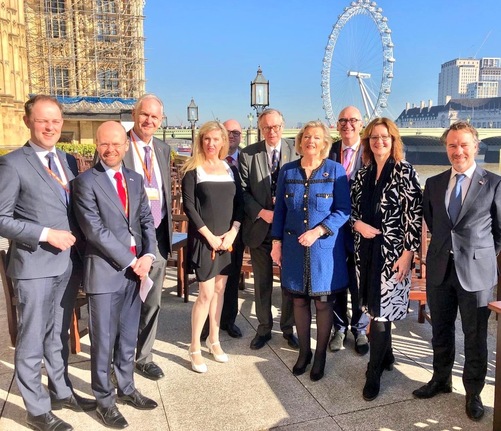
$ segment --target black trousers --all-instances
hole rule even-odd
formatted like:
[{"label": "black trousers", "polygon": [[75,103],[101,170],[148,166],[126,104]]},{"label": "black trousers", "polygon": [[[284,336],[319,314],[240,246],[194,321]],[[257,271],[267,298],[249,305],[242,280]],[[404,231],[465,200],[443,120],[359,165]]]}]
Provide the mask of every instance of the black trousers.
[{"label": "black trousers", "polygon": [[427,284],[427,296],[432,322],[433,367],[434,371],[432,380],[441,383],[445,383],[450,381],[455,358],[455,324],[458,308],[461,315],[461,322],[464,335],[464,342],[465,360],[463,372],[463,382],[466,392],[473,395],[479,395],[484,386],[487,369],[487,333],[490,311],[487,307],[488,300],[492,295],[492,288],[474,292],[466,291],[461,285],[457,276],[454,261],[451,254],[445,278],[440,285]]}]

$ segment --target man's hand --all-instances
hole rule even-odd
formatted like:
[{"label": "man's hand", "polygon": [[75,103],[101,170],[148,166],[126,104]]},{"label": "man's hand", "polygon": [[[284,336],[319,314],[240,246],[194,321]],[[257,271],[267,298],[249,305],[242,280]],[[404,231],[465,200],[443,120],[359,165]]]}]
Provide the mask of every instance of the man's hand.
[{"label": "man's hand", "polygon": [[131,267],[136,275],[141,279],[142,279],[147,276],[151,268],[151,267],[153,260],[150,256],[145,255],[137,259],[136,261]]},{"label": "man's hand", "polygon": [[60,249],[60,250],[64,251],[70,248],[75,244],[76,238],[71,232],[62,230],[49,229],[47,233],[47,242],[56,248]]},{"label": "man's hand", "polygon": [[269,224],[271,224],[273,221],[273,216],[274,212],[270,210],[261,209],[257,216],[262,219]]}]

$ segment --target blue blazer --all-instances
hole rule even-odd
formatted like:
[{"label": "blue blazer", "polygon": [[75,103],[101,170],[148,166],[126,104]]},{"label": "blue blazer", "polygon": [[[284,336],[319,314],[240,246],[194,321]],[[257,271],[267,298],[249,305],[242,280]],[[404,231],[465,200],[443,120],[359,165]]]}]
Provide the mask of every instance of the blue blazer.
[{"label": "blue blazer", "polygon": [[[314,296],[328,295],[337,290],[345,288],[348,282],[345,250],[342,226],[346,223],[350,215],[350,198],[348,182],[345,170],[339,163],[327,159],[306,179],[305,173],[298,160],[287,164],[280,170],[272,230],[272,238],[282,239],[282,286],[290,292],[308,294]],[[298,243],[298,237],[306,231],[314,228],[320,225],[326,230],[327,234],[318,239],[311,247],[304,247]]]}]

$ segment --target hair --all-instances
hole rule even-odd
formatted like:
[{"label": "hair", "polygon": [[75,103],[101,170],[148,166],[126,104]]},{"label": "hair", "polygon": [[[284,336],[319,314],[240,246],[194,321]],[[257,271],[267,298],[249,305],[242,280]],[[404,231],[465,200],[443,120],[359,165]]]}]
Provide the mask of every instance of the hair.
[{"label": "hair", "polygon": [[371,121],[365,128],[362,135],[361,142],[363,146],[363,159],[364,163],[374,163],[375,161],[373,153],[370,146],[369,140],[374,128],[378,125],[384,125],[388,130],[388,132],[392,139],[391,156],[397,162],[398,162],[404,159],[404,146],[398,128],[394,122],[388,118],[384,117],[378,117]]},{"label": "hair", "polygon": [[295,139],[295,149],[298,154],[302,156],[303,155],[301,146],[301,142],[304,134],[307,129],[312,128],[321,128],[323,132],[324,138],[323,137],[324,147],[320,153],[321,158],[324,159],[328,157],[333,141],[328,128],[324,123],[318,120],[310,121],[305,124],[297,135]]},{"label": "hair", "polygon": [[260,129],[260,125],[262,118],[273,113],[275,113],[279,115],[281,119],[282,125],[284,125],[285,121],[283,116],[281,112],[279,110],[271,108],[267,108],[269,109],[266,109],[259,115],[258,120],[258,126]]},{"label": "hair", "polygon": [[480,140],[478,135],[478,131],[469,123],[465,121],[458,121],[449,126],[449,128],[445,130],[440,139],[440,140],[445,146],[446,144],[447,137],[450,131],[462,131],[468,133],[472,135],[476,144],[479,144]]},{"label": "hair", "polygon": [[33,95],[29,100],[25,102],[24,107],[25,114],[28,119],[31,115],[35,103],[43,101],[48,101],[54,103],[60,110],[62,115],[63,113],[63,107],[62,105],[55,97],[47,95]]},{"label": "hair", "polygon": [[217,130],[221,132],[223,143],[218,155],[219,159],[223,159],[228,155],[229,147],[229,140],[228,133],[222,123],[218,121],[210,121],[203,124],[200,128],[192,149],[192,156],[188,158],[181,168],[181,171],[183,175],[187,172],[195,169],[203,164],[205,160],[205,154],[203,150],[203,141],[206,134],[212,131]]},{"label": "hair", "polygon": [[161,107],[162,115],[164,115],[164,107],[163,103],[160,98],[153,94],[149,93],[148,93],[139,97],[134,105],[133,110],[137,112],[140,108],[143,102],[148,99],[152,99],[158,102]]}]

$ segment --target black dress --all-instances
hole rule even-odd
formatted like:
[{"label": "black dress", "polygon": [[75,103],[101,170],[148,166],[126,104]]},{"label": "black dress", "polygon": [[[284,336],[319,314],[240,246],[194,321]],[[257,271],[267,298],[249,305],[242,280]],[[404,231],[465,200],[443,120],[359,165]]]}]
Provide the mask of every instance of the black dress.
[{"label": "black dress", "polygon": [[231,271],[231,256],[229,251],[219,251],[214,253],[207,240],[197,231],[205,225],[214,235],[222,235],[231,228],[233,221],[241,222],[243,215],[243,203],[240,183],[237,170],[227,165],[227,175],[207,175],[201,166],[186,173],[182,181],[183,207],[186,214],[189,219],[188,240],[188,261],[191,272],[195,272],[197,281],[206,281],[218,275],[229,275]]}]

